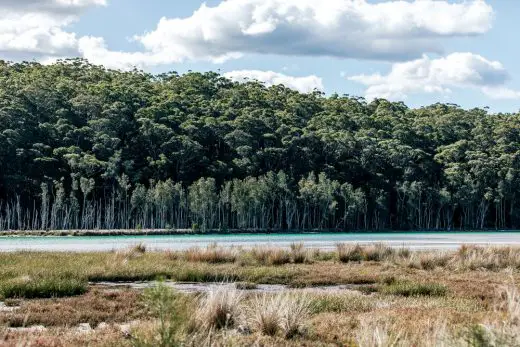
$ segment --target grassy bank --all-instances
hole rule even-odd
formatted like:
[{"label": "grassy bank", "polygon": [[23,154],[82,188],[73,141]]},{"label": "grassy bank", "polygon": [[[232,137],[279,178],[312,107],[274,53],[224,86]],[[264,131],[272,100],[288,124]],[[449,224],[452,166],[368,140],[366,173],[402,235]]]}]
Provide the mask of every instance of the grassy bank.
[{"label": "grassy bank", "polygon": [[[0,336],[7,345],[17,345],[20,341],[37,339],[40,346],[71,345],[159,345],[167,339],[166,345],[273,345],[426,346],[433,345],[510,346],[519,342],[520,301],[515,284],[520,280],[520,249],[463,247],[453,252],[415,252],[405,249],[392,249],[382,245],[369,246],[339,245],[333,253],[310,250],[299,244],[295,244],[289,249],[259,248],[250,249],[212,247],[176,252],[150,252],[140,245],[124,251],[101,253],[41,253],[25,252],[0,254],[0,296],[7,306],[17,306],[12,310],[0,310]],[[177,281],[210,282],[241,282],[237,285],[221,286],[200,295],[174,293],[165,288],[140,291],[89,286],[88,282],[153,280],[159,278]],[[258,284],[287,284],[290,289],[279,294],[249,292]],[[351,284],[353,290],[312,291],[313,285]],[[83,323],[103,327],[78,336],[76,327]],[[47,329],[39,332],[12,329],[43,324]],[[132,321],[138,321],[132,329],[121,329]]]}]

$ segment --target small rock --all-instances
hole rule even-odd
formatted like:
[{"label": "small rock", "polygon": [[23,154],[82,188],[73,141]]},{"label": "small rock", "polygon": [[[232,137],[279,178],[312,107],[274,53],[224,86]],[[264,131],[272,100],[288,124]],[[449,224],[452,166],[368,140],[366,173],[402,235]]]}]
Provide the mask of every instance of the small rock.
[{"label": "small rock", "polygon": [[138,325],[139,323],[139,321],[132,321],[132,322],[121,324],[117,325],[117,326],[123,335],[123,336],[128,337],[130,337],[131,336],[132,328]]},{"label": "small rock", "polygon": [[77,331],[79,332],[86,333],[92,332],[93,330],[90,325],[89,323],[82,323],[77,327]]},{"label": "small rock", "polygon": [[102,322],[100,323],[99,323],[96,329],[99,330],[105,330],[109,328],[109,325],[107,323],[103,322]]}]

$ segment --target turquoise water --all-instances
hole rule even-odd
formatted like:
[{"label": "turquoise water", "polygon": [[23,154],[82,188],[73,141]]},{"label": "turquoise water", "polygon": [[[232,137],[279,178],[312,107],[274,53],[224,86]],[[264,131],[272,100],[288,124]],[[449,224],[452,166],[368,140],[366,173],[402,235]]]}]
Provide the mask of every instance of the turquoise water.
[{"label": "turquoise water", "polygon": [[181,250],[196,247],[205,247],[216,242],[219,246],[241,246],[245,247],[268,246],[289,247],[292,242],[303,242],[308,247],[326,250],[333,249],[338,242],[366,244],[382,242],[393,247],[405,247],[413,249],[432,249],[437,250],[458,248],[463,244],[488,245],[520,245],[520,232],[474,232],[460,233],[452,232],[434,233],[411,232],[407,233],[333,233],[297,234],[244,234],[222,235],[185,235],[163,236],[103,236],[73,237],[0,237],[0,252],[28,250],[37,251],[70,251],[75,252],[106,251],[119,249],[142,243],[149,249],[166,250]]}]

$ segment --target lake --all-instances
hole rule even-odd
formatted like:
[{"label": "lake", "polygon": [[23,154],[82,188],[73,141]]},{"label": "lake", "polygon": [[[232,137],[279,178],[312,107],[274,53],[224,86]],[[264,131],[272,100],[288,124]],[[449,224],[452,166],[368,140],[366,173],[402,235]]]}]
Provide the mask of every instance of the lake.
[{"label": "lake", "polygon": [[520,245],[520,232],[437,232],[433,233],[413,232],[405,233],[335,233],[279,234],[243,234],[221,235],[186,235],[144,236],[126,236],[46,237],[0,237],[0,252],[20,251],[24,250],[37,251],[67,251],[76,252],[107,251],[125,248],[142,243],[152,250],[181,250],[196,247],[205,247],[216,242],[219,246],[241,246],[245,247],[264,246],[289,247],[291,243],[303,242],[306,247],[327,250],[334,249],[337,243],[358,243],[363,245],[382,242],[393,247],[405,247],[418,250],[445,250],[456,249],[463,244],[486,245]]}]

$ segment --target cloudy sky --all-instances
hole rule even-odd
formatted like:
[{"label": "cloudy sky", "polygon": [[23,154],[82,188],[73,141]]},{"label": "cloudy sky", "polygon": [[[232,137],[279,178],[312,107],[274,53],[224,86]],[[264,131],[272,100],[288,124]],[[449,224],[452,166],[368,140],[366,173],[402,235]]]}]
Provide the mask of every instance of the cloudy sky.
[{"label": "cloudy sky", "polygon": [[32,60],[48,63],[64,57],[83,57],[94,63],[120,69],[140,68],[155,73],[175,70],[179,72],[218,70],[234,80],[258,79],[269,85],[281,83],[304,92],[320,89],[325,92],[363,96],[369,100],[378,97],[404,101],[411,106],[419,106],[439,101],[456,103],[468,108],[489,106],[494,111],[515,112],[520,109],[520,50],[516,35],[520,10],[516,0],[378,0],[209,0],[205,2],[192,0],[0,0],[0,59],[15,61]]}]

